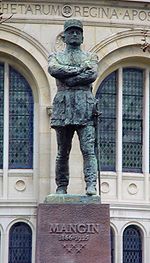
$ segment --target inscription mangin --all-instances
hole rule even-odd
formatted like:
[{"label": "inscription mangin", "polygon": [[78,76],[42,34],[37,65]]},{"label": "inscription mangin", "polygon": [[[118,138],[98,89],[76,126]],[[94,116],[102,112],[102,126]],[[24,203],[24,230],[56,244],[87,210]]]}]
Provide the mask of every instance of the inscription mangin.
[{"label": "inscription mangin", "polygon": [[87,243],[90,239],[90,236],[96,234],[100,234],[101,227],[100,224],[88,223],[80,223],[76,224],[70,223],[71,224],[58,223],[54,223],[49,225],[49,233],[53,235],[58,238],[58,241],[61,242],[62,246],[66,249],[68,253],[79,253],[81,252],[83,248],[85,248]]},{"label": "inscription mangin", "polygon": [[57,224],[50,224],[49,231],[51,233],[57,233],[59,234],[64,233],[68,234],[75,233],[83,234],[84,233],[90,234],[99,233],[100,229],[100,225],[98,224],[89,223],[83,224],[84,223],[76,224],[59,224],[55,223]]}]

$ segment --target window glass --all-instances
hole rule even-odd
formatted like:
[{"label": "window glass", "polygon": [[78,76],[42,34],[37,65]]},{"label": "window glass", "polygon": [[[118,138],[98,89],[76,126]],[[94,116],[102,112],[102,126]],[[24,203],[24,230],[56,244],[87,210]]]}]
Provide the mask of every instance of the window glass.
[{"label": "window glass", "polygon": [[32,91],[28,83],[22,75],[11,67],[9,69],[9,168],[33,168],[33,100]]},{"label": "window glass", "polygon": [[32,253],[32,233],[31,229],[26,223],[18,222],[11,227],[9,235],[9,263],[31,263]]},{"label": "window glass", "polygon": [[129,68],[125,68],[123,71],[123,147],[122,145],[123,151],[123,171],[127,171],[142,172],[142,126],[143,118],[142,114],[143,108],[143,71],[139,69]]},{"label": "window glass", "polygon": [[111,244],[111,263],[114,263],[115,261],[115,241],[114,232],[111,226],[110,230]]},{"label": "window glass", "polygon": [[0,169],[4,168],[3,167],[3,136],[4,120],[4,65],[2,64],[0,64]]},{"label": "window glass", "polygon": [[116,144],[116,99],[117,77],[117,72],[114,72],[108,76],[101,84],[97,92],[96,97],[98,99],[99,107],[101,114],[99,129],[100,133],[100,144],[101,166],[101,170],[115,170],[115,166]]},{"label": "window glass", "polygon": [[[98,100],[101,114],[99,129],[100,133],[100,156],[101,170],[113,171],[115,170],[116,156],[116,140],[117,140],[116,136],[121,132],[119,127],[116,135],[116,116],[119,116],[118,111],[120,111],[122,115],[122,125],[120,125],[122,128],[122,140],[119,147],[122,147],[122,170],[126,172],[142,172],[142,154],[143,132],[143,91],[144,75],[143,70],[136,68],[124,68],[121,74],[123,87],[119,87],[119,84],[117,80],[117,71],[113,72],[105,78],[98,89],[96,96]],[[122,108],[117,109],[117,100],[122,100]],[[119,93],[119,88],[123,91]]]},{"label": "window glass", "polygon": [[132,225],[128,227],[124,230],[123,237],[123,263],[142,263],[142,240],[140,231],[138,227],[133,225]]}]

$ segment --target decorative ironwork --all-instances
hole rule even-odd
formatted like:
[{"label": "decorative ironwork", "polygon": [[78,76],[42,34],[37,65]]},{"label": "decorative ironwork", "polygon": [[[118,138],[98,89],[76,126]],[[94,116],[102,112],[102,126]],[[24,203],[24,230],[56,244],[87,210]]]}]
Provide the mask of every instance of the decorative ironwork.
[{"label": "decorative ironwork", "polygon": [[4,65],[2,64],[0,64],[0,169],[4,168],[3,167],[3,137],[4,115]]},{"label": "decorative ironwork", "polygon": [[99,108],[102,113],[101,115],[100,134],[100,141],[101,161],[101,170],[115,170],[115,164],[116,146],[116,142],[115,144],[116,138],[116,96],[117,76],[117,72],[113,72],[102,82],[97,92],[96,97],[98,100],[99,104]]},{"label": "decorative ironwork", "polygon": [[125,68],[123,71],[123,171],[134,172],[142,172],[142,127],[143,119],[142,115],[143,105],[143,71],[139,69],[131,68]]},{"label": "decorative ironwork", "polygon": [[9,235],[9,263],[31,263],[32,259],[32,233],[31,229],[26,223],[18,222],[11,227]]},{"label": "decorative ironwork", "polygon": [[123,263],[142,263],[142,240],[141,236],[140,231],[137,226],[132,225],[128,227],[124,230],[123,239]]},{"label": "decorative ironwork", "polygon": [[9,81],[9,101],[10,105],[9,106],[9,168],[33,168],[33,100],[32,91],[28,83],[22,75],[10,66]]}]

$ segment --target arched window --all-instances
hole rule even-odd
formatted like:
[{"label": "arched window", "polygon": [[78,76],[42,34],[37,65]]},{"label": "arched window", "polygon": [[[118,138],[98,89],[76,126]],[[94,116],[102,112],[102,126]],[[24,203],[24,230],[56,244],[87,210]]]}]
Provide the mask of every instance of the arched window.
[{"label": "arched window", "polygon": [[0,169],[4,168],[3,167],[3,146],[4,130],[3,132],[4,124],[4,65],[2,64],[0,64]]},{"label": "arched window", "polygon": [[0,229],[0,261],[1,263],[2,253],[2,234]]},{"label": "arched window", "polygon": [[130,68],[124,68],[123,71],[123,127],[123,153],[122,157],[123,161],[122,165],[123,167],[123,171],[127,171],[142,172],[142,133],[143,111],[143,70]]},{"label": "arched window", "polygon": [[111,263],[115,263],[115,238],[114,231],[111,226],[110,230],[111,244]]},{"label": "arched window", "polygon": [[22,74],[20,74],[17,70],[10,66],[6,63],[1,63],[0,66],[0,169],[3,169],[5,166],[5,169],[33,169],[33,108],[34,108],[32,91],[27,81]]},{"label": "arched window", "polygon": [[138,227],[134,225],[130,225],[124,230],[123,237],[123,263],[142,263],[142,240],[140,231]]},{"label": "arched window", "polygon": [[103,81],[98,90],[96,96],[99,102],[99,108],[102,114],[101,116],[100,131],[100,140],[101,162],[101,170],[115,170],[115,162],[116,140],[116,98],[117,78],[117,74],[118,73],[114,72],[111,74]]},{"label": "arched window", "polygon": [[129,68],[121,68],[107,76],[100,85],[96,94],[99,104],[99,108],[101,112],[100,134],[101,166],[101,170],[113,171],[116,170],[116,164],[120,166],[122,171],[127,172],[142,172],[142,156],[143,127],[143,105],[144,83],[144,70],[137,68]]},{"label": "arched window", "polygon": [[31,263],[32,259],[32,233],[31,229],[27,224],[22,222],[17,222],[19,223],[15,223],[11,228],[9,234],[9,263]]},{"label": "arched window", "polygon": [[25,79],[21,74],[11,67],[9,67],[9,168],[32,168],[33,164],[33,102],[32,91],[28,83]]}]

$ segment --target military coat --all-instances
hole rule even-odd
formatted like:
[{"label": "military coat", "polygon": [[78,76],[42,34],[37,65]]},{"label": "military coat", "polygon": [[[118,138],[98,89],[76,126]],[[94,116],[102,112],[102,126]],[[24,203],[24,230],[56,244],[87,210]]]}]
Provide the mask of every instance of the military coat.
[{"label": "military coat", "polygon": [[89,52],[85,52],[81,50],[63,50],[65,51],[50,54],[49,59],[48,71],[56,80],[57,92],[54,98],[52,107],[51,126],[54,128],[59,126],[74,125],[82,125],[93,124],[93,114],[95,110],[96,100],[92,92],[92,83],[96,79],[97,75],[97,70],[98,60],[97,55]]}]

